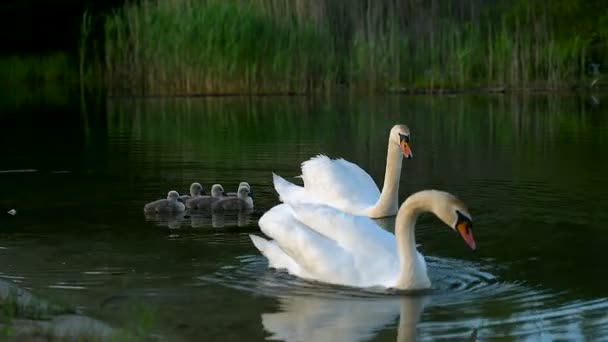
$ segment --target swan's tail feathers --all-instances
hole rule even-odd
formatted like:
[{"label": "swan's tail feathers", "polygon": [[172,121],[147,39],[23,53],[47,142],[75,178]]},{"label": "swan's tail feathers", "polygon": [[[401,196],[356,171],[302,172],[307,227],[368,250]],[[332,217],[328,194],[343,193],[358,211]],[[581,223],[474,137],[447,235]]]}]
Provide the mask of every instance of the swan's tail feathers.
[{"label": "swan's tail feathers", "polygon": [[263,238],[256,235],[250,234],[249,235],[249,236],[255,247],[263,254],[267,249],[269,242],[269,241]]},{"label": "swan's tail feathers", "polygon": [[275,241],[265,239],[261,237],[251,234],[249,236],[254,245],[267,259],[269,263],[269,268],[281,269],[285,269],[291,272],[295,271],[300,268],[294,260],[290,257],[277,245]]},{"label": "swan's tail feathers", "polygon": [[291,203],[303,201],[306,201],[306,197],[307,198],[305,189],[286,180],[273,172],[273,183],[275,189],[279,195],[279,200],[286,203]]}]

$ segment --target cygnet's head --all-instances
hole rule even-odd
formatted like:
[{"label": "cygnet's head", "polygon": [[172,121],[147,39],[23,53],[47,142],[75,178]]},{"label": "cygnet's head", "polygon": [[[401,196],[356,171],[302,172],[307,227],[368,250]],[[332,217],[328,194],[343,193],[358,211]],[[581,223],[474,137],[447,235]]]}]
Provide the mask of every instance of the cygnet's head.
[{"label": "cygnet's head", "polygon": [[224,189],[221,184],[214,184],[211,189],[211,196],[214,197],[218,198],[224,196],[226,196],[226,192],[225,194]]},{"label": "cygnet's head", "polygon": [[197,196],[204,195],[204,191],[203,188],[201,184],[197,182],[195,182],[191,184],[190,189],[190,194],[192,197]]},{"label": "cygnet's head", "polygon": [[239,188],[243,186],[245,186],[249,189],[251,188],[248,182],[240,182],[238,188]]},{"label": "cygnet's head", "polygon": [[173,191],[169,191],[167,195],[167,200],[174,201],[178,201],[180,198],[179,193],[177,191],[171,190]]},{"label": "cygnet's head", "polygon": [[396,125],[392,127],[390,132],[389,141],[393,142],[399,146],[405,158],[408,159],[414,158],[413,157],[412,151],[409,145],[410,143],[410,132],[409,128],[405,125]]},{"label": "cygnet's head", "polygon": [[242,186],[239,186],[237,193],[237,197],[244,200],[245,199],[246,199],[249,197],[253,197],[251,192],[247,186]]}]

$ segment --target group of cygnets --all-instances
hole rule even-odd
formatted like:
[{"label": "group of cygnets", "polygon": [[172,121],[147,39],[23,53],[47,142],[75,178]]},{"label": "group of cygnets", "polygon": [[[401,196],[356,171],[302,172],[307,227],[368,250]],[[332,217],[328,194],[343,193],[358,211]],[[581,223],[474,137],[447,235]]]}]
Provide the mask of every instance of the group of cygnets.
[{"label": "group of cygnets", "polygon": [[211,188],[211,195],[206,195],[201,184],[197,182],[193,182],[190,187],[190,194],[180,196],[178,192],[173,190],[169,191],[166,199],[160,199],[146,204],[144,207],[144,213],[180,213],[187,209],[216,212],[225,211],[234,211],[249,210],[253,209],[253,193],[250,186],[246,181],[239,184],[237,192],[232,192],[226,193],[221,184],[214,184]]}]

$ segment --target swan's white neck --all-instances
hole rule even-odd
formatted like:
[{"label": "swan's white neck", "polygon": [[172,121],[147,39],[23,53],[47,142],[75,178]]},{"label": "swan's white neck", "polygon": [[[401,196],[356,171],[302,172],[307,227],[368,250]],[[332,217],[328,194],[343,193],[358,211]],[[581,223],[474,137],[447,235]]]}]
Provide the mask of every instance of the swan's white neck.
[{"label": "swan's white neck", "polygon": [[397,144],[393,143],[389,138],[386,167],[383,187],[380,197],[375,205],[368,210],[367,216],[374,218],[378,218],[395,215],[398,210],[398,204],[399,184],[403,158],[402,154]]},{"label": "swan's white neck", "polygon": [[420,213],[430,210],[425,201],[419,200],[414,196],[409,198],[403,205],[396,219],[395,228],[395,236],[400,264],[400,272],[395,287],[402,289],[422,289],[430,287],[430,282],[426,270],[426,265],[419,255],[416,248],[415,233],[415,227],[416,221]]}]

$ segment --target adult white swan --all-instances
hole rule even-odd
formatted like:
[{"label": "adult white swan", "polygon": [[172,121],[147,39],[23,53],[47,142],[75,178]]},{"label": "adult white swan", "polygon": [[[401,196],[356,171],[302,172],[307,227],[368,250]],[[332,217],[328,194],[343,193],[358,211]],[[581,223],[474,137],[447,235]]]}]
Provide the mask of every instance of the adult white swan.
[{"label": "adult white swan", "polygon": [[394,125],[389,133],[387,159],[383,188],[381,193],[369,174],[355,164],[342,159],[331,159],[323,155],[316,156],[302,163],[302,177],[305,187],[298,186],[273,173],[273,180],[275,188],[283,202],[292,204],[301,203],[316,203],[329,205],[351,214],[360,215],[377,218],[395,215],[398,209],[398,201],[399,183],[403,157],[412,159],[412,152],[409,145],[410,137],[410,132],[408,127],[404,125]]},{"label": "adult white swan", "polygon": [[415,237],[415,224],[418,216],[424,212],[431,212],[450,227],[458,232],[473,251],[476,247],[472,232],[471,217],[465,205],[458,199],[449,193],[435,190],[424,190],[409,196],[399,210],[395,225],[395,235],[379,227],[368,217],[351,215],[325,205],[313,204],[301,204],[297,205],[281,204],[271,209],[260,218],[259,223],[262,232],[274,240],[267,240],[255,235],[250,236],[255,246],[268,259],[270,268],[286,269],[289,273],[302,278],[328,283],[356,287],[379,287],[403,289],[425,289],[431,286],[423,256],[416,250]]}]

